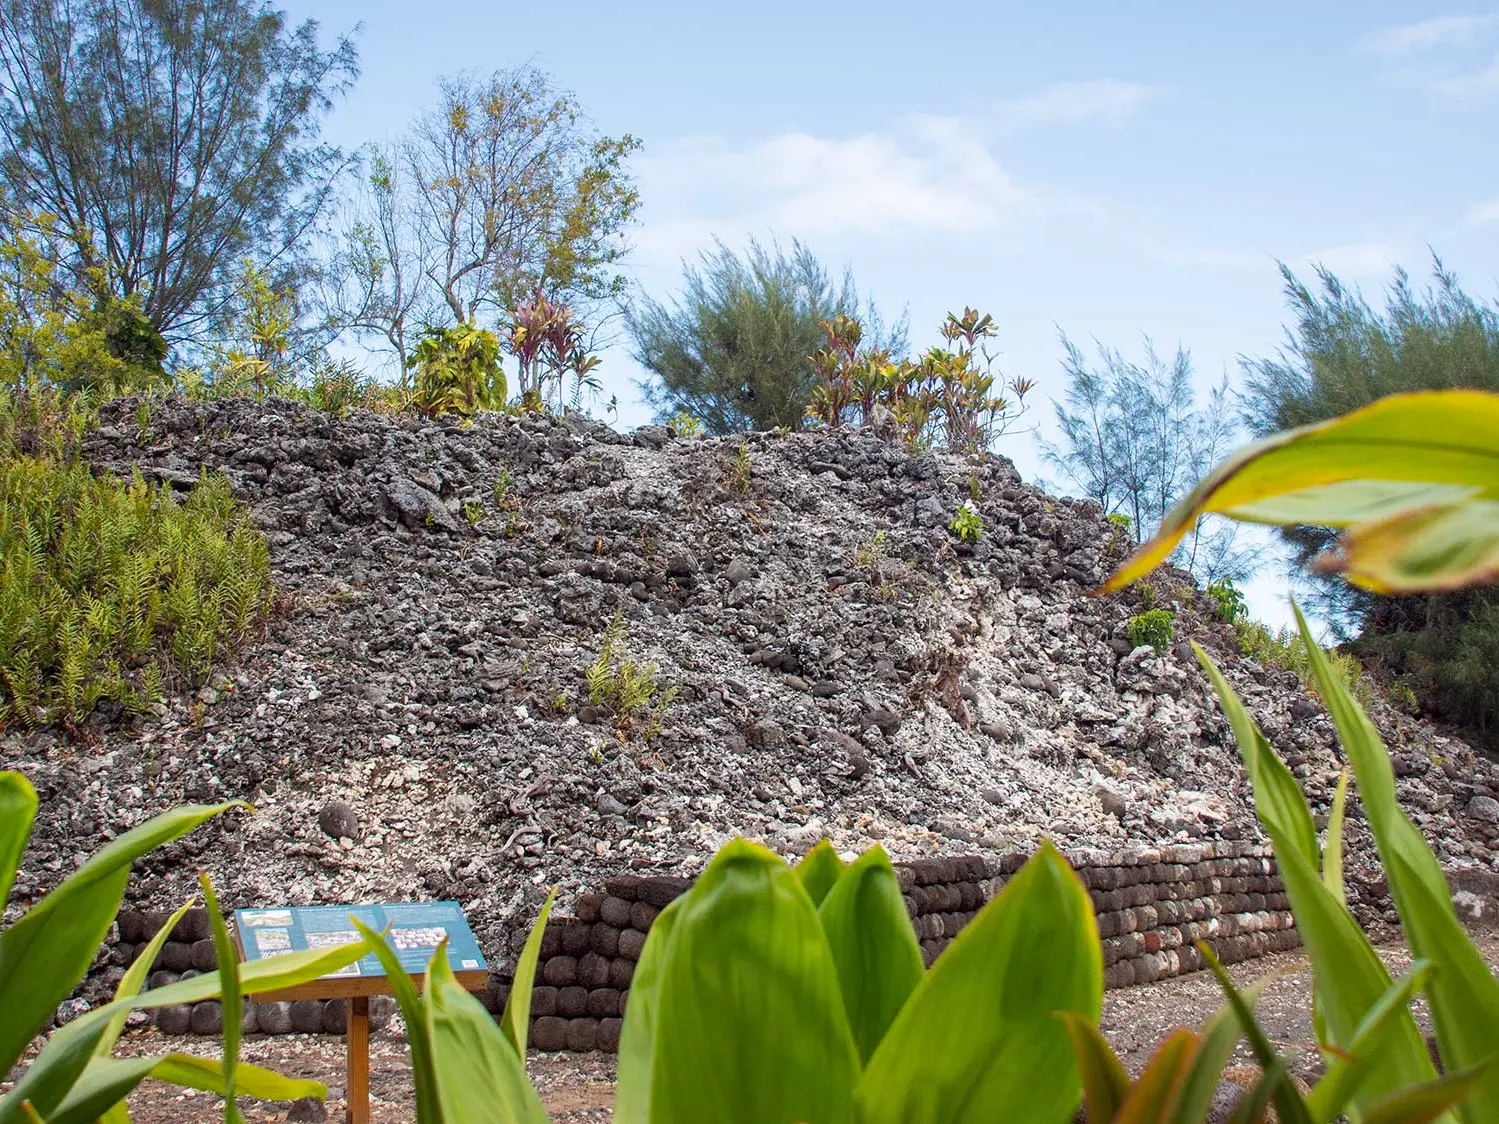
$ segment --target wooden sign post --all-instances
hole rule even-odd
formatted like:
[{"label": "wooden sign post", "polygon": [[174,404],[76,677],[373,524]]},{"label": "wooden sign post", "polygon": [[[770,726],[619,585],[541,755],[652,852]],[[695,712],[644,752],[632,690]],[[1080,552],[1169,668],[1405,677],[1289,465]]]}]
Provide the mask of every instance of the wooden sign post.
[{"label": "wooden sign post", "polygon": [[[263,959],[295,951],[332,947],[361,939],[349,921],[350,914],[377,932],[386,931],[387,940],[419,989],[423,986],[425,970],[439,943],[446,937],[449,963],[459,984],[472,992],[482,990],[488,985],[488,967],[459,905],[454,901],[430,903],[388,903],[373,905],[261,908],[235,911],[236,939],[244,960]],[[258,1002],[343,999],[346,1004],[346,1124],[369,1124],[369,997],[392,994],[383,965],[372,953],[339,971],[298,986],[248,996]]]}]

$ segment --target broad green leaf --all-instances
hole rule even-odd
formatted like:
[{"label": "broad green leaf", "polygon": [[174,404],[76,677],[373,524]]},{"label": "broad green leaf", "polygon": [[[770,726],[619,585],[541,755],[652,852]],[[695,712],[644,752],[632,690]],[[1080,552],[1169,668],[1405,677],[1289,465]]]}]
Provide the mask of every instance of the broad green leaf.
[{"label": "broad green leaf", "polygon": [[[1457,918],[1441,867],[1418,829],[1398,806],[1392,765],[1373,725],[1331,669],[1325,655],[1313,644],[1308,647],[1313,673],[1354,771],[1358,789],[1412,954],[1432,962],[1435,970],[1428,992],[1433,1024],[1446,1071],[1469,1070],[1487,1061],[1499,1042],[1499,983]],[[1499,1120],[1499,1068],[1489,1068],[1477,1082],[1473,1095],[1458,1112],[1470,1124]],[[1296,606],[1298,624],[1304,637],[1311,634],[1304,617]]]},{"label": "broad green leaf", "polygon": [[122,835],[95,853],[72,875],[0,935],[0,1012],[0,1070],[11,1068],[34,1035],[84,976],[118,911],[132,864],[137,858],[185,834],[212,817],[239,803],[233,802],[211,807],[189,805],[156,817]]},{"label": "broad green leaf", "polygon": [[1248,1004],[1237,990],[1209,945],[1199,940],[1197,947],[1219,982],[1259,1065],[1266,1078],[1277,1077],[1271,1096],[1280,1124],[1313,1124],[1310,1114],[1298,1091],[1289,1079],[1282,1060],[1276,1052],[1256,1020]]},{"label": "broad green leaf", "polygon": [[[158,954],[177,924],[193,905],[196,899],[190,899],[173,913],[142,950],[137,953],[136,958],[123,975],[115,993],[115,999],[131,997],[139,993],[145,984]],[[129,1010],[121,1010],[111,1019],[96,1048],[96,1053],[101,1056],[110,1054],[129,1017]]]},{"label": "broad green leaf", "polygon": [[1470,1099],[1493,1068],[1492,1058],[1489,1063],[1467,1069],[1418,1086],[1406,1089],[1392,1095],[1373,1107],[1365,1117],[1364,1124],[1428,1124],[1441,1118],[1452,1108],[1471,1109]]},{"label": "broad green leaf", "polygon": [[1322,864],[1322,878],[1324,883],[1340,903],[1346,904],[1346,897],[1343,872],[1342,839],[1350,775],[1346,767],[1341,773],[1336,787],[1328,824]]},{"label": "broad green leaf", "polygon": [[500,1024],[520,1059],[525,1059],[530,1020],[530,1005],[535,974],[540,952],[540,947],[556,892],[554,887],[549,893],[529,934],[515,968],[511,990],[503,1011]]},{"label": "broad green leaf", "polygon": [[1191,1063],[1199,1043],[1196,1035],[1185,1029],[1177,1029],[1169,1034],[1153,1054],[1141,1075],[1131,1086],[1112,1124],[1161,1124],[1166,1118],[1191,1070]]},{"label": "broad green leaf", "polygon": [[428,966],[424,999],[443,1124],[548,1124],[546,1111],[526,1076],[523,1060],[483,1006],[458,984],[449,965],[445,940],[434,954]]},{"label": "broad green leaf", "polygon": [[882,847],[875,846],[864,853],[842,873],[822,902],[818,912],[836,967],[843,1003],[861,1060],[867,1062],[891,1023],[921,979],[924,969],[920,950],[893,867]]},{"label": "broad green leaf", "polygon": [[6,771],[0,773],[0,915],[4,912],[17,869],[29,838],[37,807],[37,796],[29,780],[20,772]]},{"label": "broad green leaf", "polygon": [[1082,1092],[1066,1029],[1054,1013],[1068,1010],[1096,1023],[1102,1000],[1102,949],[1087,890],[1052,844],[1046,843],[960,933],[921,981],[870,1060],[857,1091],[861,1124],[990,1124],[996,1120],[1023,1120],[1031,1124],[1070,1122]]},{"label": "broad green leaf", "polygon": [[[101,1038],[118,1012],[194,1003],[220,996],[219,973],[213,972],[131,996],[118,998],[89,1012],[55,1031],[9,1093],[0,1098],[0,1124],[11,1124],[20,1117],[22,1101],[30,1100],[44,1117],[59,1104],[93,1058]],[[248,994],[271,992],[316,979],[355,961],[369,951],[365,942],[360,941],[330,949],[296,952],[240,966],[241,989]]]},{"label": "broad green leaf", "polygon": [[[852,1120],[852,1093],[859,1069],[858,1054],[838,990],[836,966],[819,918],[799,878],[774,854],[745,840],[736,840],[724,846],[683,897],[672,927],[670,955],[660,965],[655,999],[649,1119],[655,1124],[838,1124]],[[634,1018],[636,994],[632,987],[629,1014]]]},{"label": "broad green leaf", "polygon": [[[167,1055],[127,1058],[95,1057],[58,1107],[47,1116],[48,1124],[91,1124],[120,1102],[145,1079],[150,1078],[176,1085],[225,1095],[228,1091],[218,1060],[177,1053]],[[287,1078],[260,1067],[245,1065],[237,1069],[237,1093],[267,1100],[292,1100],[308,1097],[325,1098],[327,1089],[318,1082]]]},{"label": "broad green leaf", "polygon": [[[1198,1124],[1206,1118],[1224,1069],[1240,1038],[1239,1021],[1232,1007],[1224,1006],[1204,1026],[1199,1036],[1199,1044],[1190,1068],[1183,1081],[1175,1109],[1169,1118],[1169,1124]],[[1241,998],[1252,1011],[1270,978],[1266,975],[1241,991]]]},{"label": "broad green leaf", "polygon": [[1251,521],[1277,523],[1295,522],[1355,528],[1344,540],[1338,564],[1354,582],[1381,592],[1410,592],[1448,588],[1492,570],[1499,559],[1494,523],[1499,513],[1499,395],[1468,389],[1393,394],[1341,417],[1281,433],[1243,449],[1217,467],[1163,519],[1155,535],[1112,575],[1103,589],[1118,589],[1160,565],[1202,515],[1216,513]]},{"label": "broad green leaf", "polygon": [[199,878],[211,924],[216,958],[220,970],[222,1017],[222,1070],[224,1087],[225,1124],[242,1124],[242,1117],[237,1106],[235,1091],[243,1009],[243,1000],[239,983],[239,960],[207,873],[199,870]]},{"label": "broad green leaf", "polygon": [[1325,1124],[1336,1119],[1344,1110],[1360,1085],[1381,1061],[1395,1031],[1395,1016],[1408,1005],[1414,994],[1424,986],[1430,974],[1429,962],[1419,961],[1401,977],[1366,1015],[1347,1044],[1328,1061],[1326,1072],[1307,1097],[1308,1109],[1318,1124]]},{"label": "broad green leaf", "polygon": [[374,932],[358,918],[351,915],[350,920],[385,969],[387,980],[399,1005],[406,1028],[412,1061],[416,1124],[441,1124],[442,1120],[425,1005],[412,979],[384,937]]},{"label": "broad green leaf", "polygon": [[1063,1011],[1057,1013],[1067,1029],[1081,1079],[1086,1120],[1099,1124],[1113,1124],[1129,1091],[1130,1079],[1121,1062],[1095,1023],[1072,1012]]},{"label": "broad green leaf", "polygon": [[632,977],[627,1012],[623,1025],[619,1050],[614,1117],[615,1124],[647,1124],[651,1119],[651,1092],[656,1061],[656,1031],[665,967],[673,959],[676,924],[685,895],[671,902],[655,919]]},{"label": "broad green leaf", "polygon": [[[1315,978],[1315,1011],[1329,1041],[1340,1047],[1350,1041],[1366,1015],[1390,989],[1392,982],[1385,965],[1348,910],[1323,881],[1319,873],[1320,858],[1309,808],[1293,776],[1271,749],[1224,676],[1201,648],[1194,648],[1236,736],[1253,788],[1257,815],[1272,844],[1303,943],[1311,959]],[[1408,1010],[1396,1015],[1396,1036],[1384,1063],[1359,1091],[1359,1105],[1400,1087],[1431,1079],[1436,1074],[1419,1030]]]},{"label": "broad green leaf", "polygon": [[820,906],[827,895],[842,875],[845,866],[830,841],[824,838],[806,853],[794,868],[814,906]]}]

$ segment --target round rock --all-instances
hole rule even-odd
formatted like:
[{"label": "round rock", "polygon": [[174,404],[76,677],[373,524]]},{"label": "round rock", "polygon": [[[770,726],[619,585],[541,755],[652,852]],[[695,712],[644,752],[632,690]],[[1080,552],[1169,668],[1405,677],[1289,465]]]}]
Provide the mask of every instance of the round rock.
[{"label": "round rock", "polygon": [[356,812],[350,804],[342,800],[334,799],[325,803],[318,815],[319,826],[326,835],[335,840],[345,838],[356,841],[359,836],[359,822]]}]

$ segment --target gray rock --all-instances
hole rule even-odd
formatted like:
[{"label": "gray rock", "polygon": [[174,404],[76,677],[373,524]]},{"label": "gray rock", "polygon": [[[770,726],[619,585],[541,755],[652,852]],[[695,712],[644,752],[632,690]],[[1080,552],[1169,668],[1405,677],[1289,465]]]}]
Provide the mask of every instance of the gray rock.
[{"label": "gray rock", "polygon": [[622,816],[628,812],[628,806],[621,802],[608,792],[603,792],[596,799],[596,807],[599,812],[607,815]]},{"label": "gray rock", "polygon": [[359,822],[356,812],[350,804],[340,799],[334,799],[325,803],[319,812],[318,820],[321,830],[331,838],[357,840],[359,836]]},{"label": "gray rock", "polygon": [[725,575],[731,587],[739,585],[750,580],[753,576],[752,572],[744,559],[736,556],[729,563],[725,571]]},{"label": "gray rock", "polygon": [[308,1097],[297,1100],[291,1104],[285,1119],[290,1124],[324,1124],[328,1119],[328,1111],[324,1102],[312,1097]]},{"label": "gray rock", "polygon": [[1499,801],[1490,796],[1482,795],[1476,795],[1468,802],[1466,810],[1469,817],[1486,823],[1499,824]]}]

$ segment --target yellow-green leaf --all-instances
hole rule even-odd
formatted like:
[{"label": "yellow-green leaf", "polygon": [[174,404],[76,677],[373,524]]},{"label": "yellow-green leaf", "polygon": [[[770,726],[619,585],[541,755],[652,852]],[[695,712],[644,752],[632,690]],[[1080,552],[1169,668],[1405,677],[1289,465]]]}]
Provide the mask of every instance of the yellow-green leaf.
[{"label": "yellow-green leaf", "polygon": [[1086,1119],[1093,1124],[1113,1124],[1129,1090],[1130,1080],[1121,1062],[1095,1023],[1072,1012],[1063,1011],[1058,1013],[1068,1031],[1083,1088]]},{"label": "yellow-green leaf", "polygon": [[37,808],[37,797],[33,787],[22,773],[11,771],[0,772],[0,915],[4,912],[16,871],[28,840]]},{"label": "yellow-green leaf", "polygon": [[843,873],[844,865],[830,841],[824,838],[808,851],[796,865],[794,869],[815,906],[819,906]]},{"label": "yellow-green leaf", "polygon": [[534,979],[543,937],[556,892],[554,887],[549,893],[529,934],[515,968],[512,985],[501,1019],[502,1029],[519,1057],[525,1059],[530,1020],[530,1004]]}]

